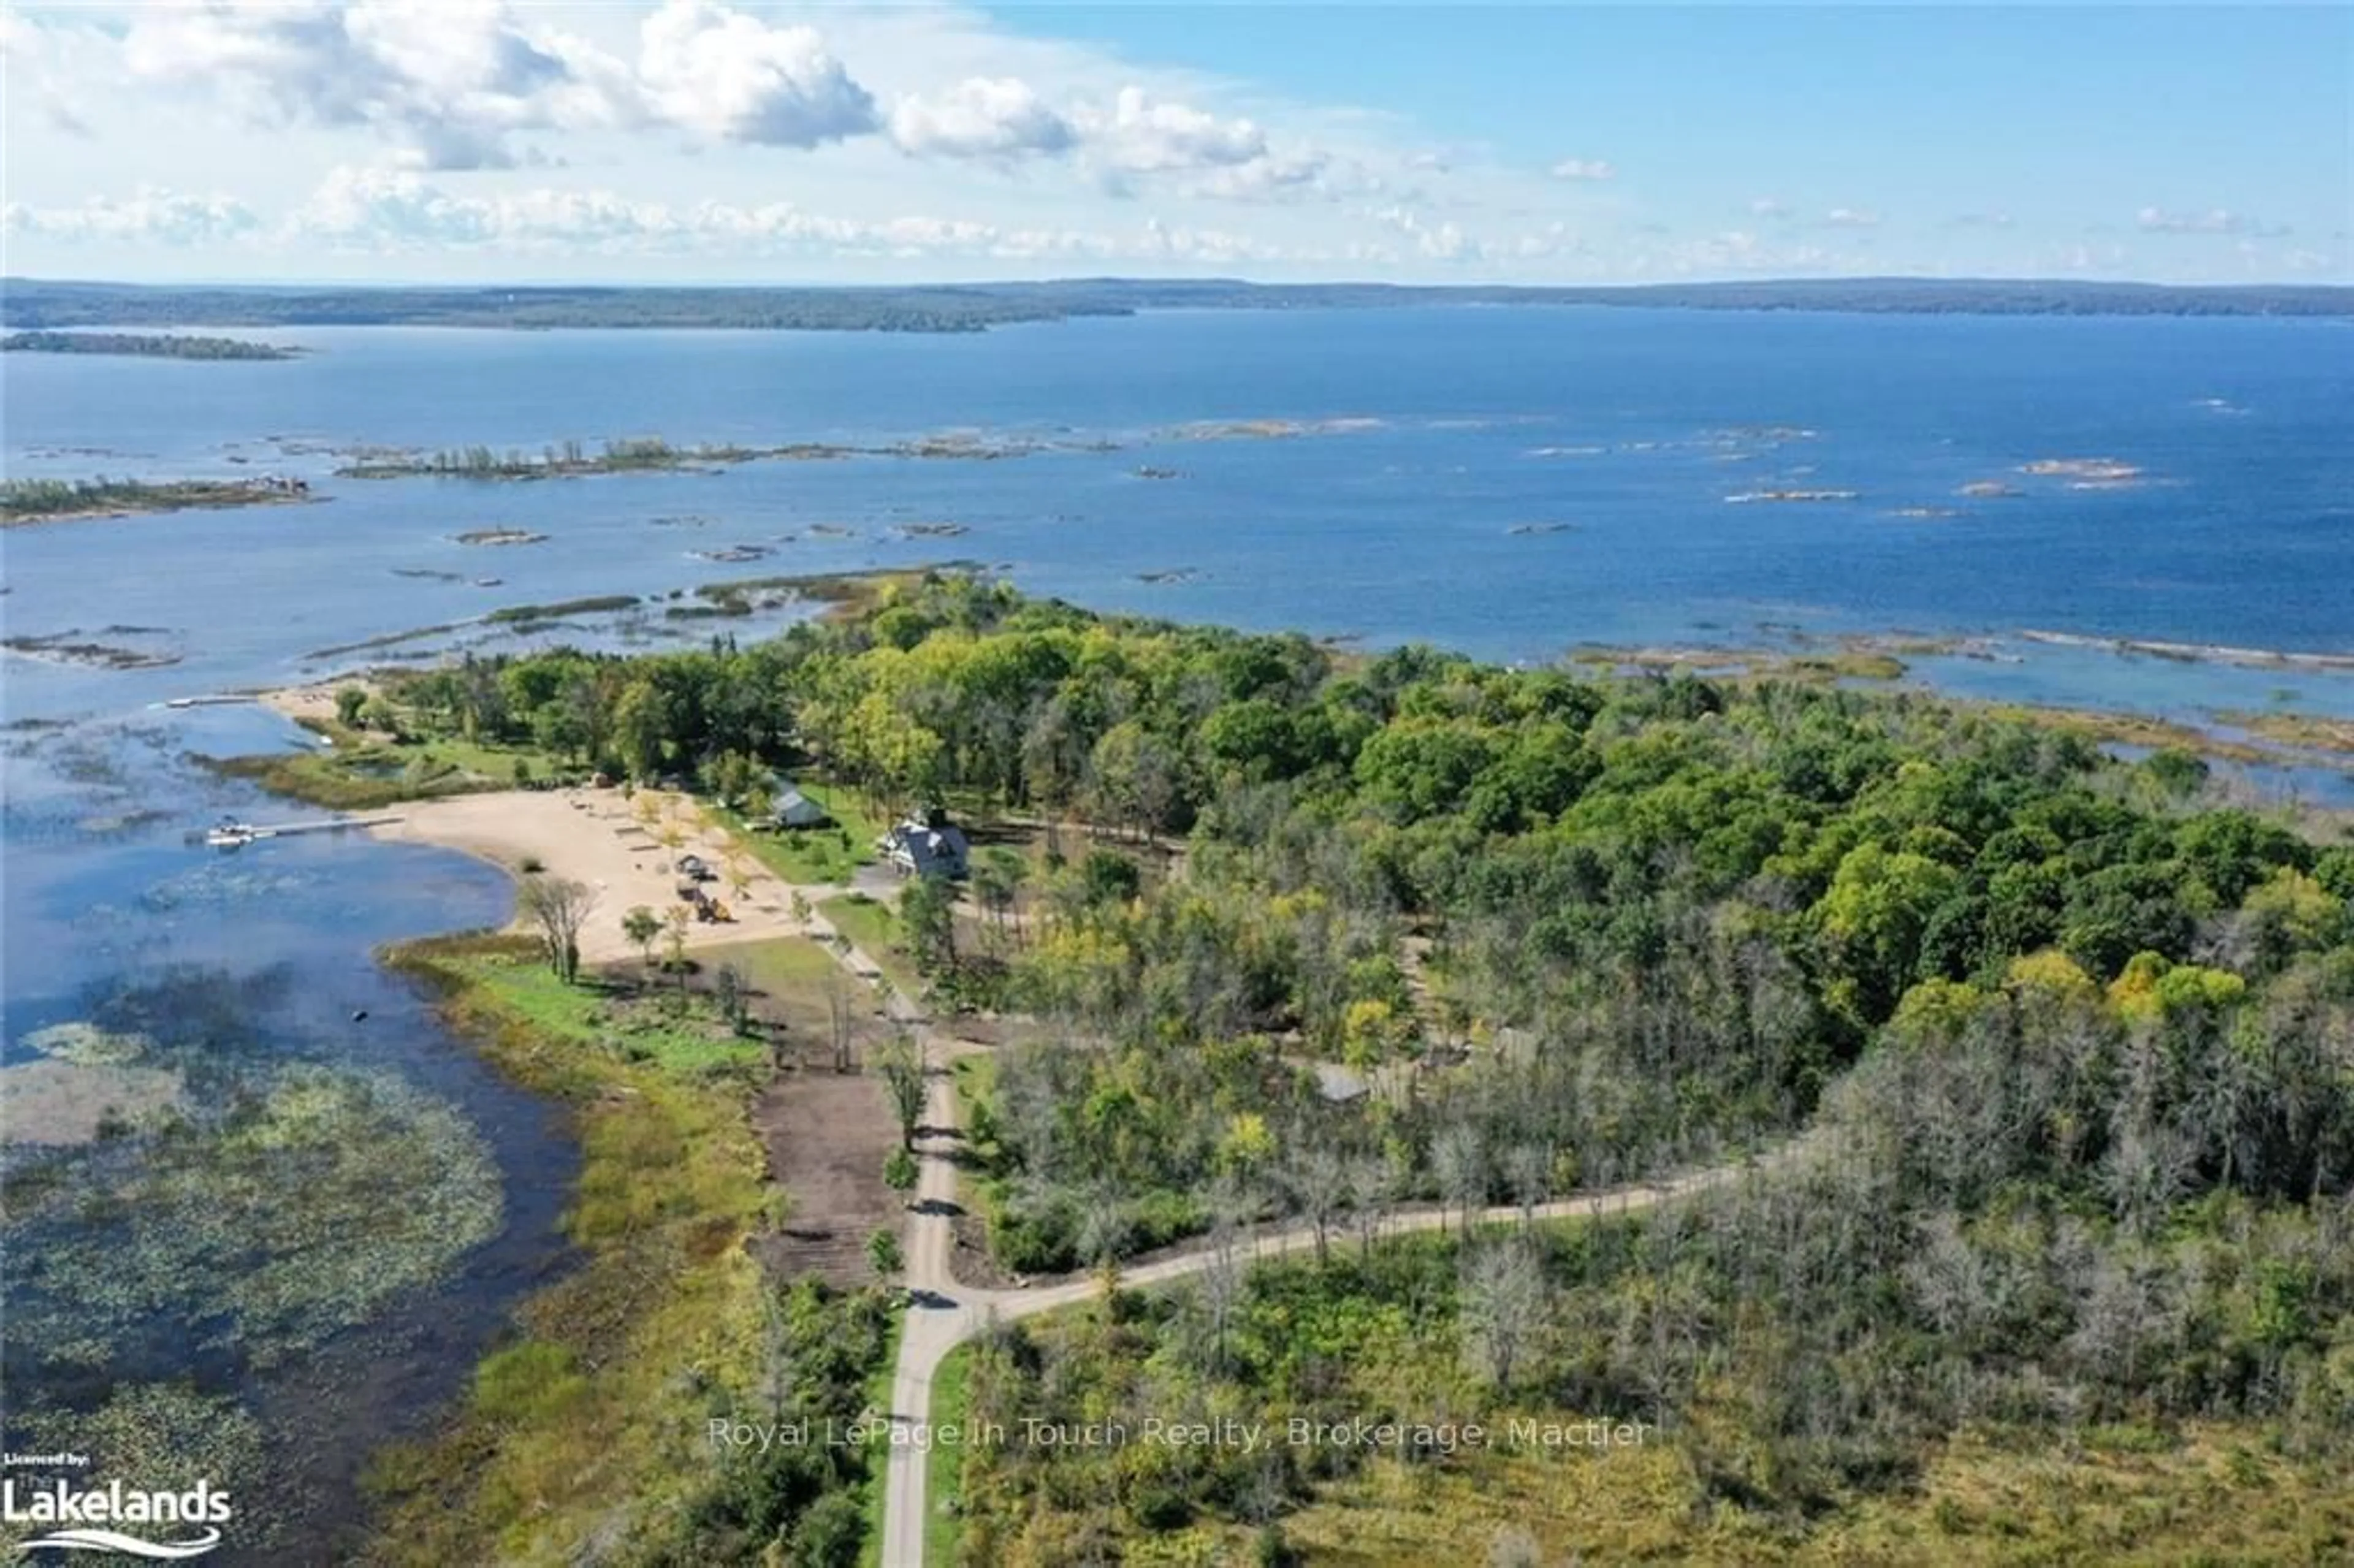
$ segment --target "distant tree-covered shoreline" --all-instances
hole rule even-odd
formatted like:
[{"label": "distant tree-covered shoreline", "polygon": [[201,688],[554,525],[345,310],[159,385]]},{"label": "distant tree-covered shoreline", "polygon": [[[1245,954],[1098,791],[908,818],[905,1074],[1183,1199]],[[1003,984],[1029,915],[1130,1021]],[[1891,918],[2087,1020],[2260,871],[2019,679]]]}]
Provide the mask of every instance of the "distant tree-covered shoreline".
[{"label": "distant tree-covered shoreline", "polygon": [[1448,306],[1594,306],[1895,313],[2354,317],[2354,288],[2326,285],[2186,286],[2064,281],[1887,278],[1742,281],[1601,287],[1411,286],[1352,283],[1266,285],[1234,280],[1080,280],[917,287],[180,288],[5,279],[5,323],[14,327],[426,325],[515,329],[685,329],[973,332],[1002,325],[1173,309],[1355,309]]}]

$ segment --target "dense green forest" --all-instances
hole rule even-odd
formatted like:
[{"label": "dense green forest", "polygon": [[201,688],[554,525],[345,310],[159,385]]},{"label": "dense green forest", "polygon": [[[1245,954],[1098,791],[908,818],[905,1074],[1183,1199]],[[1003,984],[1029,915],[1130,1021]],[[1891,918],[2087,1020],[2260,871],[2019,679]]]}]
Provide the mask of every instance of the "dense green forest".
[{"label": "dense green forest", "polygon": [[1063,280],[1035,282],[895,287],[567,288],[157,287],[15,279],[0,284],[0,313],[16,327],[236,325],[270,326],[408,324],[497,328],[694,328],[962,332],[1023,323],[1178,308],[1288,310],[1448,305],[1606,306],[1900,313],[2345,316],[2354,313],[2354,289],[2330,285],[2187,286],[2038,280],[1940,280],[1890,277],[1590,287],[1416,286],[1339,283],[1267,285],[1231,280]]},{"label": "dense green forest", "polygon": [[[1315,1261],[1213,1271],[1173,1295],[995,1336],[974,1360],[972,1408],[1010,1424],[1156,1408],[1269,1419],[1339,1411],[1398,1420],[1585,1416],[1651,1423],[1673,1458],[1639,1469],[1664,1560],[1760,1561],[1914,1496],[1956,1435],[1992,1432],[2050,1454],[2104,1440],[2168,1448],[2212,1423],[2317,1489],[2267,1550],[2317,1560],[2354,1538],[2354,1500],[2308,1474],[2354,1457],[2354,851],[2327,830],[2211,803],[2203,763],[2179,751],[2123,764],[2076,736],[1914,694],[1860,694],[1831,683],[1496,669],[1422,647],[1348,658],[1304,640],[1101,618],[967,578],[929,578],[762,645],[627,659],[557,652],[398,677],[400,707],[429,730],[530,741],[571,764],[745,793],[773,766],[824,771],[882,804],[948,800],[978,821],[1044,824],[1043,854],[984,847],[962,903],[918,882],[899,910],[906,942],[944,1005],[1004,1009],[1034,1021],[973,1083],[970,1191],[997,1258],[1016,1273],[1097,1267],[1189,1235],[1229,1239],[1284,1215],[1318,1227]],[[1009,1446],[964,1457],[964,1550],[976,1563],[1102,1560],[1254,1529],[1267,1555],[1346,1500],[1482,1477],[1509,1495],[1531,1478],[1496,1454]],[[1641,1214],[1367,1245],[1402,1204],[1522,1204],[1755,1156],[1739,1184]],[[1532,1548],[1607,1551],[1593,1518],[1527,1503]],[[2112,1522],[2133,1551],[2220,1527],[2178,1510]],[[1936,1552],[1962,1552],[1974,1513],[1936,1518]],[[1327,1093],[1339,1066],[1367,1092]]]},{"label": "dense green forest", "polygon": [[301,351],[260,343],[212,336],[42,331],[13,333],[0,338],[0,353],[32,353],[111,355],[210,360],[270,361],[299,358]]}]

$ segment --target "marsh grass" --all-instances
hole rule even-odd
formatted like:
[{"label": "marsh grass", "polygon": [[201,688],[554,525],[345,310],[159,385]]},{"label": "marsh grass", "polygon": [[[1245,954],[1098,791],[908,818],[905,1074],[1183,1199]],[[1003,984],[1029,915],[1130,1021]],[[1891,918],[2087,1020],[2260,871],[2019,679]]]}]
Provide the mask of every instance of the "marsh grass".
[{"label": "marsh grass", "polygon": [[518,1339],[484,1360],[467,1404],[440,1435],[380,1455],[369,1480],[384,1513],[367,1560],[397,1563],[571,1561],[585,1542],[649,1532],[706,1493],[715,1470],[700,1442],[705,1418],[752,1398],[764,1325],[763,1283],[742,1242],[780,1217],[781,1200],[769,1183],[730,1045],[718,1053],[681,1034],[648,1032],[642,1057],[617,1047],[597,995],[561,998],[523,940],[479,937],[431,939],[393,950],[389,961],[437,987],[444,1017],[515,1082],[570,1103],[584,1166],[564,1230],[584,1255],[578,1266],[524,1306]]}]

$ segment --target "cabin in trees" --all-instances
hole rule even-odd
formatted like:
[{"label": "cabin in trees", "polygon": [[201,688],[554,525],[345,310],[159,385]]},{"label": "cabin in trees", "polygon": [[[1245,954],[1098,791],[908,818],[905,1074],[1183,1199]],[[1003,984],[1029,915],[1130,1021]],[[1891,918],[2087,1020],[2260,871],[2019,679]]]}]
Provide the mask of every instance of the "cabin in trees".
[{"label": "cabin in trees", "polygon": [[934,877],[963,878],[969,870],[969,843],[961,831],[947,821],[943,813],[932,811],[915,815],[894,826],[878,842],[878,847],[891,864],[903,874]]},{"label": "cabin in trees", "polygon": [[799,830],[823,827],[832,821],[824,808],[795,788],[787,783],[777,796],[769,814],[768,825],[778,830]]}]

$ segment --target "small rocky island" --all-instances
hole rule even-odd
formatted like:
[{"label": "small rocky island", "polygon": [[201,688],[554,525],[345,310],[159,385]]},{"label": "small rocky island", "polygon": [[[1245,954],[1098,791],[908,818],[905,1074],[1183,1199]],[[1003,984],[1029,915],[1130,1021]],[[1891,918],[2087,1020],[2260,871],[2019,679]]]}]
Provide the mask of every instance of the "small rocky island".
[{"label": "small rocky island", "polygon": [[0,529],[88,518],[305,502],[313,499],[307,480],[259,476],[234,480],[188,479],[153,482],[101,478],[84,481],[28,479],[0,481]]},{"label": "small rocky island", "polygon": [[213,336],[78,332],[25,331],[0,336],[0,353],[24,353],[149,357],[209,361],[279,361],[302,357],[304,350],[251,341]]}]

